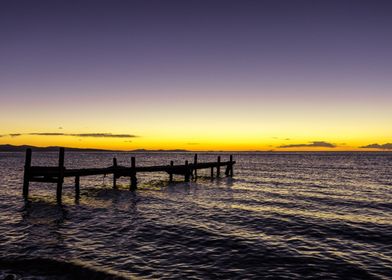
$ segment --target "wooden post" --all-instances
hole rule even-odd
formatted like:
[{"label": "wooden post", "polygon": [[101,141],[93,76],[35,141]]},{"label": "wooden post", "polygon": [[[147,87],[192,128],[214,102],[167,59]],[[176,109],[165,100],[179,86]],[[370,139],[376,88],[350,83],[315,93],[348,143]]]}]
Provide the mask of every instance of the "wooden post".
[{"label": "wooden post", "polygon": [[233,177],[233,155],[230,155],[230,177]]},{"label": "wooden post", "polygon": [[230,159],[229,163],[226,167],[226,169],[225,173],[227,177],[233,177],[233,157],[234,156],[230,155]]},{"label": "wooden post", "polygon": [[80,176],[75,176],[75,198],[79,198],[80,196]]},{"label": "wooden post", "polygon": [[218,161],[217,170],[217,178],[221,177],[220,176],[220,168],[221,158],[222,157],[218,156],[217,161]]},{"label": "wooden post", "polygon": [[226,167],[225,173],[226,177],[230,176],[230,165],[229,163]]},{"label": "wooden post", "polygon": [[133,191],[137,189],[137,183],[136,172],[135,167],[136,169],[136,164],[135,157],[132,157],[131,160],[131,167],[132,169],[130,177],[130,190]]},{"label": "wooden post", "polygon": [[26,151],[25,161],[24,172],[23,191],[23,197],[26,201],[28,199],[29,187],[30,175],[30,171],[32,155],[32,151],[29,147]]},{"label": "wooden post", "polygon": [[211,168],[211,179],[215,178],[214,177],[214,170],[212,166]]},{"label": "wooden post", "polygon": [[190,172],[189,168],[188,167],[188,160],[186,160],[185,163],[185,182],[189,182]]},{"label": "wooden post", "polygon": [[197,169],[196,167],[198,159],[198,155],[196,153],[194,156],[194,179],[196,182],[197,178]]},{"label": "wooden post", "polygon": [[[172,182],[173,180],[173,176],[172,169],[169,173],[169,182]],[[173,167],[174,163],[173,161],[170,161],[170,166]]]},{"label": "wooden post", "polygon": [[61,204],[62,200],[62,190],[64,174],[64,148],[60,148],[59,154],[58,175],[57,188],[56,193],[57,203]]},{"label": "wooden post", "polygon": [[114,156],[113,161],[113,170],[114,168],[113,175],[113,189],[117,189],[116,183],[117,175],[116,173],[117,169],[117,160]]}]

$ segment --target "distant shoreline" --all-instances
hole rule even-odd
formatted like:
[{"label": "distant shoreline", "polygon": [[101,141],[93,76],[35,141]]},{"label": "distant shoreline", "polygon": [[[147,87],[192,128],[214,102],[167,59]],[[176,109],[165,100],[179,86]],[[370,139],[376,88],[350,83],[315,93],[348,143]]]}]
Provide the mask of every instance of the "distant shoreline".
[{"label": "distant shoreline", "polygon": [[[124,152],[137,152],[141,153],[154,152],[193,152],[191,151],[181,149],[167,150],[149,150],[145,149],[125,150],[118,150],[86,148],[79,148],[63,147],[69,152]],[[27,145],[19,145],[21,146],[6,144],[4,145],[0,145],[0,152],[20,152],[24,151],[29,148],[33,150],[33,151],[48,152],[57,152],[60,147],[58,146],[39,147],[35,146]]]}]

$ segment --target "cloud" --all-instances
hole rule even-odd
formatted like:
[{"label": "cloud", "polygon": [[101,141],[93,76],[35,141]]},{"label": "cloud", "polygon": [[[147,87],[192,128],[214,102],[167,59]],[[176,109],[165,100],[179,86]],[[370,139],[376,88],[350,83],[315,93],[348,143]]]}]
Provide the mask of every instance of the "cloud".
[{"label": "cloud", "polygon": [[24,135],[43,136],[63,136],[80,137],[84,137],[105,138],[133,138],[138,137],[138,136],[130,134],[122,134],[102,133],[67,133],[47,132],[40,132],[38,133],[17,133],[5,135],[1,135],[1,137],[6,136],[16,137]]},{"label": "cloud", "polygon": [[392,143],[379,144],[375,143],[373,144],[368,145],[359,147],[362,148],[370,148],[386,150],[392,150]]},{"label": "cloud", "polygon": [[17,137],[23,135],[20,133],[11,133],[13,134],[8,134],[0,135],[0,137]]},{"label": "cloud", "polygon": [[83,133],[81,134],[63,134],[67,136],[85,137],[89,137],[106,138],[134,138],[139,136],[128,134],[120,134],[102,133]]},{"label": "cloud", "polygon": [[280,148],[294,148],[311,147],[317,147],[330,148],[334,148],[337,146],[335,145],[327,142],[321,141],[313,141],[307,144],[298,144],[284,145],[277,147]]},{"label": "cloud", "polygon": [[45,132],[43,133],[29,133],[26,135],[30,135],[45,136],[63,136],[67,134],[61,133],[49,133]]},{"label": "cloud", "polygon": [[274,139],[278,140],[278,139],[287,141],[292,139],[290,138],[282,138],[276,137],[272,137],[272,139]]}]

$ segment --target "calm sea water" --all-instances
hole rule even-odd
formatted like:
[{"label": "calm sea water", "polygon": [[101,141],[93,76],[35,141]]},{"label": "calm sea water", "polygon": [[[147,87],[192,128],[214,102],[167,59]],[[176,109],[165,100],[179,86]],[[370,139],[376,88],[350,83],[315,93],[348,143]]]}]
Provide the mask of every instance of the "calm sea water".
[{"label": "calm sea water", "polygon": [[[55,205],[55,184],[32,183],[30,188],[31,204],[25,205],[21,196],[21,187],[24,153],[0,153],[0,278],[10,275],[17,279],[70,279],[79,277],[100,279],[112,275],[128,278],[159,279],[165,278],[190,279],[392,279],[392,153],[337,153],[245,154],[235,155],[234,178],[210,179],[206,177],[187,184],[182,182],[183,177],[175,177],[179,181],[169,185],[167,174],[139,174],[139,189],[136,193],[128,192],[128,179],[119,180],[120,190],[111,190],[111,177],[82,177],[81,182],[81,199],[74,201],[73,179],[65,180],[63,207]],[[66,167],[103,167],[111,165],[113,153],[70,153],[66,154]],[[165,164],[172,160],[179,163],[192,159],[192,154],[181,153],[136,154],[137,164],[144,165]],[[57,153],[33,153],[33,165],[57,164]],[[131,153],[117,153],[119,164],[130,165]],[[216,160],[217,154],[199,154],[199,162]],[[209,175],[209,170],[199,171],[199,175]],[[229,155],[221,154],[223,160]]]}]

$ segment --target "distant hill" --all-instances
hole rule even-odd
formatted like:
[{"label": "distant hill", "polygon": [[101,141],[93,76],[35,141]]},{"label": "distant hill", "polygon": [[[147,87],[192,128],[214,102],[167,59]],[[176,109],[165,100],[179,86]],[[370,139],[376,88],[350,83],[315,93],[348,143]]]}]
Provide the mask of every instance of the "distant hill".
[{"label": "distant hill", "polygon": [[[7,144],[3,145],[0,145],[0,152],[22,152],[26,151],[27,148],[31,148],[33,151],[48,152],[56,152],[59,150],[59,146],[40,147],[25,145],[18,146]],[[130,152],[143,153],[166,152],[189,152],[191,151],[179,149],[169,150],[155,150],[139,149],[126,151],[114,150],[97,149],[81,148],[66,148],[65,146],[66,151],[85,152]]]},{"label": "distant hill", "polygon": [[[49,152],[58,151],[60,147],[56,146],[42,147],[40,147],[25,145],[18,146],[6,144],[7,145],[0,145],[0,152],[15,152],[24,151],[28,148],[30,148],[34,151],[44,151]],[[91,152],[104,151],[106,150],[98,149],[88,149],[70,148],[66,148],[67,151],[84,151]]]},{"label": "distant hill", "polygon": [[135,149],[137,150],[132,150],[129,152],[147,152],[145,153],[152,152],[190,152],[192,151],[181,149],[166,150],[162,149],[155,150],[141,149]]}]

